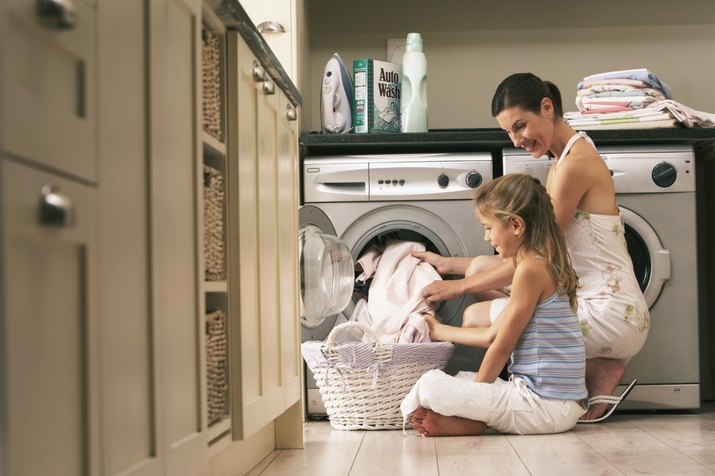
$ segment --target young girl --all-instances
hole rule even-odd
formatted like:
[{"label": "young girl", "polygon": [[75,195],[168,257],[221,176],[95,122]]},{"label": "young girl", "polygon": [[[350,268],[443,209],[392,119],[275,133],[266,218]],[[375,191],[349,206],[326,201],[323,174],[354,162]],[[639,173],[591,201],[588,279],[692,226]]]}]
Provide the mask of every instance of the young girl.
[{"label": "young girl", "polygon": [[[502,258],[513,260],[515,268],[510,300],[498,316],[493,316],[491,326],[480,328],[461,328],[442,324],[431,315],[425,316],[430,325],[432,339],[488,348],[477,374],[462,371],[454,378],[439,370],[430,371],[421,377],[402,402],[401,409],[405,418],[412,414],[413,427],[423,436],[460,435],[480,434],[489,427],[504,433],[529,434],[562,432],[571,429],[585,412],[582,400],[587,396],[585,384],[585,353],[582,333],[576,316],[578,279],[570,264],[562,231],[556,221],[550,198],[538,180],[523,174],[509,174],[481,186],[476,191],[476,211],[485,230],[485,240],[490,242]],[[509,382],[497,377],[511,355]]]}]

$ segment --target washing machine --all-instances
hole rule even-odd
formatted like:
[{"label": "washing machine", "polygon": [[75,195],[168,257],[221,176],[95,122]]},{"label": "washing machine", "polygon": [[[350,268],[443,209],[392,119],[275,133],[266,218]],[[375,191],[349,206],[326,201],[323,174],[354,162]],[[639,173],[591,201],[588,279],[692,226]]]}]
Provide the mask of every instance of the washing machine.
[{"label": "washing machine", "polygon": [[[618,204],[624,224],[626,240],[636,276],[650,309],[650,330],[644,347],[627,365],[623,384],[637,378],[639,383],[619,409],[684,409],[700,407],[700,388],[698,336],[698,286],[696,248],[695,161],[692,147],[687,145],[669,145],[635,146],[602,146],[596,147],[612,173]],[[548,157],[534,158],[523,150],[510,148],[503,150],[503,170],[505,174],[517,172],[529,174],[538,178],[545,184],[549,168],[556,161]]]},{"label": "washing machine", "polygon": [[[421,241],[428,250],[446,256],[474,256],[494,253],[493,248],[483,239],[484,232],[473,211],[474,188],[492,179],[492,161],[490,153],[459,153],[438,154],[408,154],[307,157],[302,163],[302,183],[303,205],[298,212],[301,231],[308,227],[315,235],[336,238],[347,247],[354,263],[373,245],[381,245],[391,239]],[[324,340],[334,326],[349,319],[360,296],[356,294],[349,299],[341,311],[329,302],[341,302],[342,298],[328,299],[324,305],[322,295],[345,295],[346,280],[323,265],[322,284],[310,286],[301,285],[301,341]],[[458,299],[442,302],[436,310],[443,322],[459,326],[465,308],[474,301],[472,297],[466,296]],[[306,396],[308,417],[319,417],[326,414],[310,371],[306,369]],[[479,352],[465,353],[458,350],[456,358],[469,360],[464,368],[478,366]],[[339,250],[324,261],[339,262]],[[308,308],[314,308],[313,315],[303,315]],[[324,308],[332,308],[333,312],[318,312]],[[301,257],[301,267],[306,268],[306,260]],[[354,275],[348,286],[354,285]]]}]

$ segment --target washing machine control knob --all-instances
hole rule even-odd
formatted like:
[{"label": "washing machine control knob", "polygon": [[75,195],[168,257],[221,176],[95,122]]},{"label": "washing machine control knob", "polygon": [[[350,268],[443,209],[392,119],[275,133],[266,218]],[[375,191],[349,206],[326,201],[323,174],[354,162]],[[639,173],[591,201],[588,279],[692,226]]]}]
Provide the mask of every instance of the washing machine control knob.
[{"label": "washing machine control knob", "polygon": [[449,177],[445,174],[443,173],[438,176],[437,180],[438,184],[441,188],[445,188],[448,186],[449,182]]},{"label": "washing machine control knob", "polygon": [[466,185],[471,188],[475,188],[482,184],[482,177],[480,173],[475,171],[471,171],[467,173],[465,179]]},{"label": "washing machine control knob", "polygon": [[651,173],[652,179],[657,186],[661,187],[666,188],[672,185],[675,181],[677,177],[677,171],[673,165],[667,162],[661,162],[653,168]]}]

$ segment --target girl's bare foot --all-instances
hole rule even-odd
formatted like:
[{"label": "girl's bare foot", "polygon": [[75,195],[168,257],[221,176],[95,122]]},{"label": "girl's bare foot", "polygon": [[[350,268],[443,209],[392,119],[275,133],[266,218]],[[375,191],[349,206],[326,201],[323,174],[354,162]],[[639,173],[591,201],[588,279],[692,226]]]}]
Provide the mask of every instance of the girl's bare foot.
[{"label": "girl's bare foot", "polygon": [[[622,379],[625,372],[625,366],[618,360],[602,358],[592,358],[586,360],[586,381],[589,398],[598,395],[611,395],[617,387]],[[604,403],[591,405],[586,413],[580,418],[583,420],[592,420],[600,417],[607,411],[608,405]]]},{"label": "girl's bare foot", "polygon": [[483,433],[487,428],[485,423],[455,416],[446,416],[435,412],[430,409],[419,407],[412,415],[413,428],[419,432],[423,437],[444,436],[453,436],[476,435]]}]

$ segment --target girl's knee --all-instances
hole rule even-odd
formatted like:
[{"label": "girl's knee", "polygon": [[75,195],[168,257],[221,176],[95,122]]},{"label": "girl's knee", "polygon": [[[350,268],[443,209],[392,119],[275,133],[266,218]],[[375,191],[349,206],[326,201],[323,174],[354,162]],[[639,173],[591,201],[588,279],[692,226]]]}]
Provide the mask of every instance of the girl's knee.
[{"label": "girl's knee", "polygon": [[475,327],[474,323],[476,318],[475,314],[476,314],[475,308],[476,304],[472,304],[465,309],[463,314],[462,323],[462,327]]},{"label": "girl's knee", "polygon": [[462,327],[488,327],[491,323],[489,315],[490,306],[490,302],[481,302],[472,304],[466,308],[463,314]]}]

